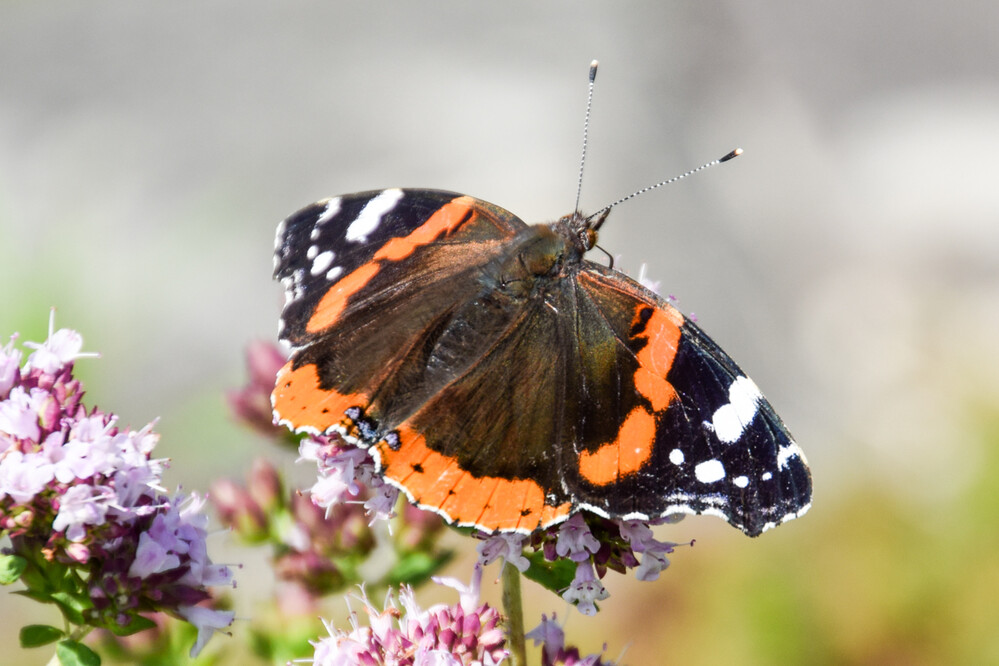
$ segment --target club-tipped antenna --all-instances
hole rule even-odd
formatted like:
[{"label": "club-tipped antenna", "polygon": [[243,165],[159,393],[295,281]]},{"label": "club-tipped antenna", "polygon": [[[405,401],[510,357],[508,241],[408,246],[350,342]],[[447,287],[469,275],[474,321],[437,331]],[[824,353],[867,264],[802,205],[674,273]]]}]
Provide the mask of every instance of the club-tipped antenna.
[{"label": "club-tipped antenna", "polygon": [[610,209],[622,203],[649,191],[668,185],[704,170],[737,157],[743,153],[742,148],[737,148],[719,159],[713,160],[698,167],[681,174],[655,184],[645,187],[606,206],[586,218],[587,222],[596,218],[596,223],[589,227],[595,231],[602,225]]},{"label": "club-tipped antenna", "polygon": [[575,213],[579,211],[583,174],[585,164],[588,134],[588,130],[594,87],[598,66],[598,61],[594,59],[590,65],[588,77],[589,78],[588,95],[583,127],[582,153],[580,161],[577,188],[577,196],[574,209]]}]

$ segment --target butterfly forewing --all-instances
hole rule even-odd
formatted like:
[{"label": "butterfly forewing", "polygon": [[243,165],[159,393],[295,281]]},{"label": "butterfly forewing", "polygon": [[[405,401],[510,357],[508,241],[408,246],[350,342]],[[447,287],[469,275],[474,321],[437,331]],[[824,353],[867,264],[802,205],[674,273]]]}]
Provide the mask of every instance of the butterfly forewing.
[{"label": "butterfly forewing", "polygon": [[[310,326],[323,299],[339,291],[347,299],[363,291],[369,296],[371,289],[362,289],[371,278],[386,266],[410,256],[416,249],[433,244],[466,244],[464,256],[475,253],[475,245],[508,238],[527,225],[510,213],[486,202],[451,192],[432,190],[390,189],[351,194],[324,200],[306,207],[279,224],[275,246],[275,276],[285,285],[287,302],[281,316],[281,338],[298,347],[314,340],[317,326]],[[445,272],[459,266],[425,266],[423,274],[434,271]],[[393,270],[392,278],[405,278],[398,270]]]},{"label": "butterfly forewing", "polygon": [[[812,486],[804,457],[766,399],[728,355],[666,301],[624,276],[590,263],[578,280],[583,292],[598,305],[622,346],[632,351],[638,361],[633,379],[628,385],[639,399],[644,399],[654,419],[641,414],[645,428],[635,428],[631,437],[612,446],[590,451],[590,456],[604,452],[604,464],[591,468],[604,471],[603,477],[586,473],[587,465],[582,465],[575,496],[615,516],[657,517],[674,513],[707,513],[719,515],[752,536],[808,510]],[[616,475],[610,472],[615,455],[618,461]],[[628,417],[618,413],[616,419],[626,424]]]},{"label": "butterfly forewing", "polygon": [[504,240],[525,226],[518,218],[490,204],[449,192],[418,190],[388,190],[343,196],[309,206],[284,221],[278,231],[275,275],[285,283],[287,303],[282,314],[282,337],[296,348],[290,362],[280,373],[273,398],[276,416],[292,428],[319,433],[341,426],[347,408],[360,407],[373,418],[378,411],[403,410],[421,399],[406,382],[423,371],[423,352],[447,326],[452,309],[476,293],[473,275],[501,249]]}]

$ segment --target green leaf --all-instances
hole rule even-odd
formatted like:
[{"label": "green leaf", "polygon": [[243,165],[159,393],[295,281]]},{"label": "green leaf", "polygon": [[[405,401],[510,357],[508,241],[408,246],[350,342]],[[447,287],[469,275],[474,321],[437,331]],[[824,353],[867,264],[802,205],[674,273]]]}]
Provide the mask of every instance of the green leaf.
[{"label": "green leaf", "polygon": [[39,569],[37,565],[29,566],[23,571],[21,578],[24,585],[30,589],[39,591],[52,589],[52,586],[42,570]]},{"label": "green leaf", "polygon": [[51,594],[52,599],[60,608],[64,616],[70,623],[78,625],[88,624],[84,616],[84,611],[88,610],[93,607],[92,601],[88,598],[81,597],[65,591],[61,591]]},{"label": "green leaf", "polygon": [[125,625],[120,625],[117,623],[112,623],[105,627],[107,629],[117,636],[128,636],[157,626],[153,620],[138,614],[129,614],[129,622]]},{"label": "green leaf", "polygon": [[53,603],[53,600],[50,594],[35,590],[27,589],[29,590],[17,590],[12,592],[12,594],[29,598],[40,603]]},{"label": "green leaf", "polygon": [[391,585],[396,586],[400,584],[418,585],[424,582],[445,565],[453,557],[453,552],[448,551],[435,555],[420,551],[404,554],[388,574],[388,580]]},{"label": "green leaf", "polygon": [[67,640],[59,643],[56,649],[56,653],[62,666],[100,666],[101,662],[99,655],[89,648],[81,643]]},{"label": "green leaf", "polygon": [[0,584],[7,585],[15,582],[19,580],[28,563],[25,558],[15,555],[2,555],[0,558]]},{"label": "green leaf", "polygon": [[553,562],[546,561],[542,550],[526,555],[531,565],[523,575],[527,578],[541,585],[552,592],[558,593],[567,588],[572,582],[576,573],[577,564],[569,560],[560,558]]},{"label": "green leaf", "polygon": [[28,625],[21,628],[19,635],[21,647],[30,648],[46,645],[65,637],[65,632],[55,627],[47,625]]}]

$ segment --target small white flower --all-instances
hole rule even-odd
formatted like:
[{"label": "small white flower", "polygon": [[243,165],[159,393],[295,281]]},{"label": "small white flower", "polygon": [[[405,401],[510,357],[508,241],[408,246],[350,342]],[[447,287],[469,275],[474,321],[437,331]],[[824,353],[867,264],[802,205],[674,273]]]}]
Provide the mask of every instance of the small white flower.
[{"label": "small white flower", "polygon": [[4,398],[13,386],[21,363],[21,351],[13,348],[14,337],[12,337],[8,343],[0,349],[0,398]]},{"label": "small white flower", "polygon": [[556,544],[556,553],[561,557],[567,557],[575,562],[582,562],[589,559],[591,553],[596,553],[600,547],[600,543],[592,534],[583,517],[583,513],[577,513],[572,516],[559,527],[558,536]]},{"label": "small white flower", "polygon": [[641,564],[635,571],[636,578],[641,581],[653,581],[658,579],[660,572],[669,566],[670,562],[663,553],[650,549],[643,554]]},{"label": "small white flower", "polygon": [[6,400],[0,401],[0,433],[6,433],[16,438],[33,440],[37,441],[41,433],[39,425],[39,416],[51,396],[48,392],[40,388],[32,388],[28,392],[21,386],[16,386],[10,392]]},{"label": "small white flower", "polygon": [[553,663],[559,651],[563,649],[565,644],[565,637],[563,628],[557,621],[554,612],[550,621],[545,614],[542,615],[542,621],[536,628],[525,634],[525,638],[533,640],[535,648],[542,644],[544,652],[547,657],[548,661]]},{"label": "small white flower", "polygon": [[53,479],[55,474],[55,468],[44,454],[38,453],[25,454],[18,450],[13,449],[7,451],[0,460],[0,497],[11,496],[17,504],[27,504],[39,493],[44,490]]},{"label": "small white flower", "polygon": [[85,526],[104,524],[110,500],[114,495],[113,490],[105,486],[94,486],[83,484],[70,486],[60,499],[60,510],[53,523],[53,530],[58,531],[65,530],[67,539],[74,542],[82,541],[86,535]]},{"label": "small white flower", "polygon": [[194,658],[198,655],[212,636],[218,631],[232,624],[234,617],[234,611],[213,610],[209,608],[198,606],[182,606],[177,609],[181,616],[198,629],[198,635],[196,641],[190,652],[190,657]]},{"label": "small white flower", "polygon": [[449,587],[456,590],[459,593],[460,605],[464,612],[472,614],[479,605],[480,601],[481,582],[483,570],[483,566],[480,562],[474,565],[472,577],[468,585],[457,579],[452,577],[441,577],[433,576],[432,579],[435,583]]},{"label": "small white flower", "polygon": [[78,332],[68,329],[61,329],[50,334],[47,340],[43,343],[25,342],[24,346],[36,350],[29,356],[26,368],[35,368],[47,374],[54,374],[67,364],[84,355],[80,353],[82,348],[82,337]]},{"label": "small white flower", "polygon": [[327,458],[321,458],[319,462],[320,470],[320,477],[311,489],[313,501],[319,507],[329,509],[341,502],[344,495],[348,494],[355,497],[362,491],[358,482],[359,470],[368,458],[367,452],[362,449],[350,449],[338,453]]},{"label": "small white flower", "polygon": [[368,482],[368,486],[372,493],[371,497],[363,503],[367,514],[371,519],[368,525],[373,525],[376,521],[381,520],[387,521],[395,515],[395,507],[397,503],[400,491],[379,477],[375,476]]},{"label": "small white flower", "polygon": [[571,604],[576,604],[579,611],[585,615],[595,615],[597,611],[594,601],[606,599],[609,595],[602,583],[596,578],[592,564],[588,561],[578,564],[574,580],[562,595],[563,599]]},{"label": "small white flower", "polygon": [[[181,564],[180,558],[173,550],[173,543],[159,540],[152,535],[152,530],[140,534],[135,558],[128,571],[128,575],[133,577],[146,578],[154,574],[177,568]],[[154,521],[158,520],[161,516],[157,516]]]},{"label": "small white flower", "polygon": [[482,565],[487,565],[499,557],[503,557],[505,561],[516,567],[522,573],[530,567],[530,562],[523,554],[523,545],[526,535],[511,533],[499,533],[489,537],[478,545],[479,561]]}]

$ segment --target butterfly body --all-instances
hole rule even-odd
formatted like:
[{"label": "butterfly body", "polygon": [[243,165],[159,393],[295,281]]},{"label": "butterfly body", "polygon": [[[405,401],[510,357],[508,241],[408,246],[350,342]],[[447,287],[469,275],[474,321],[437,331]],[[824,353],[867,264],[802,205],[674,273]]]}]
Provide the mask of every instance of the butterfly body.
[{"label": "butterfly body", "polygon": [[300,432],[333,433],[370,450],[386,480],[405,491],[410,500],[456,523],[493,531],[528,532],[558,523],[580,509],[615,518],[653,519],[676,513],[711,513],[754,535],[803,513],[810,503],[811,483],[804,457],[773,409],[735,363],[672,305],[622,273],[583,258],[596,241],[595,227],[576,213],[552,223],[529,226],[508,211],[472,197],[443,191],[394,189],[347,195],[308,206],[283,222],[278,231],[274,274],[284,282],[288,298],[282,317],[282,338],[293,346],[292,358],[279,374],[273,397],[276,419]]}]

